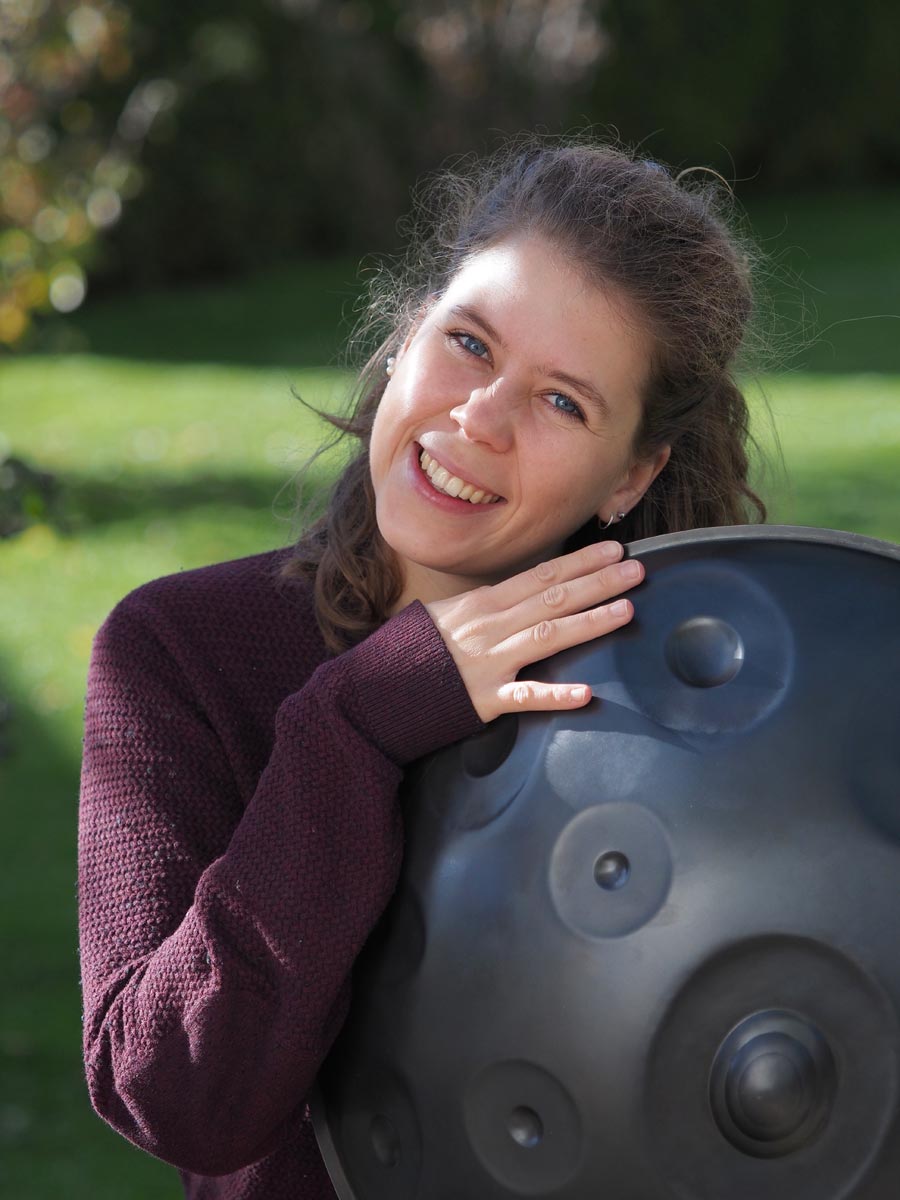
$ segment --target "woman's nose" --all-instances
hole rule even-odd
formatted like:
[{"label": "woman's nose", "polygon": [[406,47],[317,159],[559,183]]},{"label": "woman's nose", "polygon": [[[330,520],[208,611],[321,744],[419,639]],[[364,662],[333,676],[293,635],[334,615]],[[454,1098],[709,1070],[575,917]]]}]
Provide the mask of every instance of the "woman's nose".
[{"label": "woman's nose", "polygon": [[498,451],[508,450],[512,444],[515,407],[509,394],[510,388],[501,380],[495,380],[490,387],[472,391],[466,400],[450,410],[450,417],[470,441],[484,443]]}]

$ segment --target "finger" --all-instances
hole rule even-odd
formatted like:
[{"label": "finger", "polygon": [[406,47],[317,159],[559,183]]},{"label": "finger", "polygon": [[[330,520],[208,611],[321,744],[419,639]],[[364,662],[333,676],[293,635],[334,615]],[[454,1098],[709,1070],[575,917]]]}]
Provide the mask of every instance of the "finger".
[{"label": "finger", "polygon": [[504,648],[510,652],[517,671],[529,664],[606,634],[628,623],[633,615],[633,606],[629,600],[623,599],[568,616],[540,622],[509,639]]},{"label": "finger", "polygon": [[614,563],[590,574],[550,585],[539,593],[526,599],[509,611],[505,620],[509,637],[520,630],[529,629],[544,621],[553,620],[592,608],[640,583],[646,574],[643,565],[634,558]]},{"label": "finger", "polygon": [[621,543],[613,541],[602,541],[568,554],[544,561],[495,585],[491,590],[497,608],[508,609],[548,589],[578,577],[595,573],[604,567],[621,559],[624,551]]},{"label": "finger", "polygon": [[535,681],[514,681],[498,689],[496,715],[513,712],[559,710],[578,708],[588,703],[592,696],[590,687],[583,684],[552,684]]}]

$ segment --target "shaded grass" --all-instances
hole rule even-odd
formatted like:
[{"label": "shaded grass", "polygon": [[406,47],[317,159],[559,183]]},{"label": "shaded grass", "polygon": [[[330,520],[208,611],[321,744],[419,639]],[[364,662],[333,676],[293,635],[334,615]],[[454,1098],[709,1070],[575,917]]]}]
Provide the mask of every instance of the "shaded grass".
[{"label": "shaded grass", "polygon": [[180,1193],[169,1169],[134,1150],[99,1122],[89,1106],[80,1057],[80,1001],[74,857],[78,770],[77,722],[42,712],[31,702],[31,691],[7,654],[0,658],[0,686],[13,702],[13,757],[0,765],[7,856],[0,877],[0,939],[4,947],[4,985],[0,993],[0,1196],[30,1200],[51,1196],[174,1197]]},{"label": "shaded grass", "polygon": [[298,263],[270,270],[246,280],[138,294],[124,300],[102,298],[52,330],[48,339],[84,353],[158,362],[230,364],[270,368],[276,365],[313,367],[334,365],[337,352],[353,322],[354,307],[360,296],[359,260],[350,258],[339,261]]},{"label": "shaded grass", "polygon": [[90,1107],[80,1057],[80,1000],[75,903],[74,841],[77,799],[77,760],[68,723],[46,718],[29,703],[28,690],[6,662],[0,662],[0,685],[11,694],[16,713],[14,759],[2,765],[4,819],[8,835],[14,838],[15,856],[5,867],[0,880],[0,934],[4,947],[4,986],[0,1003],[0,1077],[4,1082],[0,1107],[0,1194],[7,1198],[41,1198],[50,1196],[175,1197],[180,1191],[170,1169],[137,1152],[99,1122]]},{"label": "shaded grass", "polygon": [[4,1089],[16,1099],[5,1107],[5,1116],[0,1116],[0,1145],[4,1159],[0,1168],[0,1194],[13,1200],[44,1200],[48,1197],[99,1197],[122,1200],[176,1200],[184,1195],[174,1169],[136,1150],[97,1120],[90,1108],[81,1075],[75,1024],[76,1050],[63,1053],[32,1052],[4,1060]]},{"label": "shaded grass", "polygon": [[794,369],[835,374],[873,372],[900,374],[900,225],[900,190],[895,188],[876,191],[812,192],[749,202],[751,228],[772,264],[767,282],[775,304],[777,339],[774,349]]}]

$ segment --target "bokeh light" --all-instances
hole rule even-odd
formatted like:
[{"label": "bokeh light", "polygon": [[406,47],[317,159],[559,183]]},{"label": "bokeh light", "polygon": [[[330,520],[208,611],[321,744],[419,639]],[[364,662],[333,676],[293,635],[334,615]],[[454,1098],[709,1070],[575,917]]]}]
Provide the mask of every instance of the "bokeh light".
[{"label": "bokeh light", "polygon": [[101,229],[111,226],[119,219],[122,209],[121,197],[112,187],[103,186],[92,191],[88,198],[86,206],[86,213],[89,220],[95,228]]},{"label": "bokeh light", "polygon": [[55,266],[51,275],[49,294],[50,301],[54,309],[61,313],[70,313],[80,306],[86,296],[86,282],[83,272],[75,261],[68,260],[60,263]]},{"label": "bokeh light", "polygon": [[36,216],[33,223],[33,228],[36,235],[42,242],[51,243],[62,239],[65,235],[68,225],[68,218],[65,212],[53,205],[48,205],[41,209]]},{"label": "bokeh light", "polygon": [[95,257],[98,234],[114,225],[122,215],[123,197],[136,195],[141,183],[140,174],[132,169],[137,146],[127,147],[115,130],[116,114],[100,114],[90,96],[95,82],[122,77],[131,67],[129,10],[118,0],[4,0],[0,14],[4,46],[0,54],[0,225],[8,227],[0,236],[0,343],[11,348],[26,345],[37,314],[69,314],[81,306],[87,292],[86,274]]},{"label": "bokeh light", "polygon": [[87,57],[95,56],[101,48],[107,34],[108,25],[104,15],[99,9],[87,4],[81,4],[67,16],[66,27],[75,46],[81,54]]},{"label": "bokeh light", "polygon": [[16,303],[13,298],[0,300],[0,342],[10,346],[15,345],[24,335],[31,321],[23,306]]}]

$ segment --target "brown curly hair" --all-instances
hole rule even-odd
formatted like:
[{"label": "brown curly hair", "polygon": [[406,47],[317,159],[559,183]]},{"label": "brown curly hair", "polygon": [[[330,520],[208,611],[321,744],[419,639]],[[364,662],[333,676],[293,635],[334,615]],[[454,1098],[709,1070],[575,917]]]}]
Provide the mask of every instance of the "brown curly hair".
[{"label": "brown curly hair", "polygon": [[[359,373],[349,417],[322,414],[338,432],[328,446],[348,435],[359,445],[332,488],[324,511],[300,538],[284,572],[313,581],[317,616],[328,645],[337,652],[361,639],[384,621],[399,598],[403,582],[400,565],[378,532],[367,454],[373,419],[386,384],[385,359],[404,337],[422,306],[442,291],[467,259],[513,234],[537,234],[560,247],[592,284],[618,289],[651,337],[652,363],[642,397],[643,415],[632,452],[644,459],[666,444],[672,447],[670,459],[636,507],[615,527],[615,537],[622,542],[685,529],[765,520],[765,506],[748,484],[748,408],[734,372],[754,311],[750,247],[728,226],[728,192],[700,171],[674,175],[659,164],[611,146],[576,140],[563,143],[534,139],[514,143],[486,159],[470,159],[428,181],[415,197],[414,211],[403,227],[408,250],[395,269],[383,268],[370,285],[369,301],[351,345],[370,347]],[[571,535],[567,550],[603,536],[595,519]]]}]

